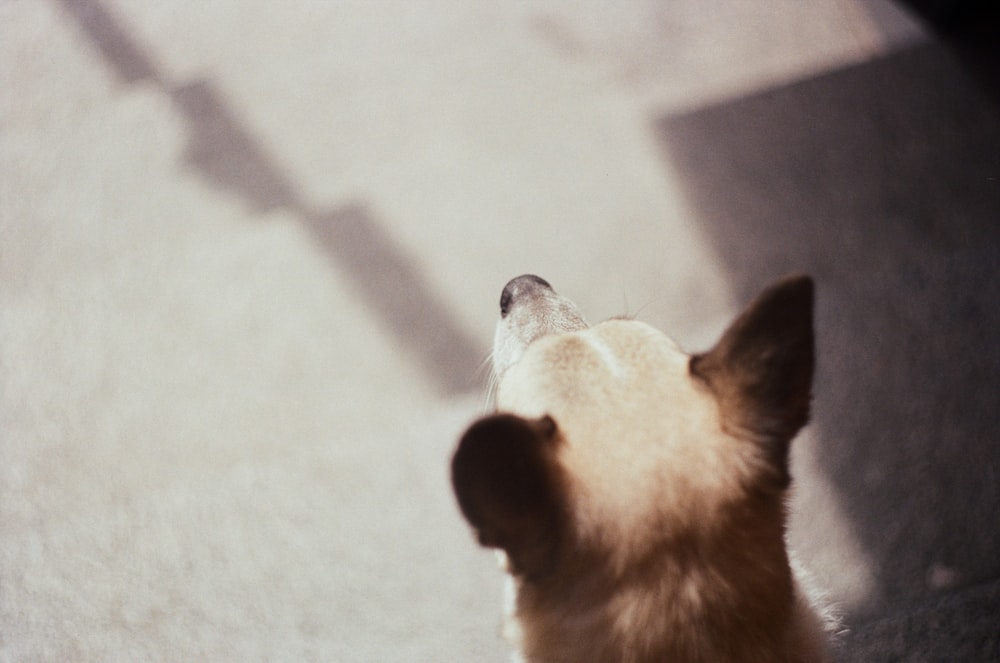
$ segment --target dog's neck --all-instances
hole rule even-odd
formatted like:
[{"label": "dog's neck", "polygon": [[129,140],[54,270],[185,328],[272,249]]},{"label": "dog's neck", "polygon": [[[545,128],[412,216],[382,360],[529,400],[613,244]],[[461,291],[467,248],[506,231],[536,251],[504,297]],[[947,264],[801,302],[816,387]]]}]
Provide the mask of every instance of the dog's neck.
[{"label": "dog's neck", "polygon": [[663,541],[661,550],[653,552],[624,573],[612,571],[596,552],[576,552],[576,563],[562,564],[560,576],[520,582],[517,606],[520,646],[527,662],[564,663],[661,663],[665,661],[706,662],[730,661],[803,663],[820,659],[820,653],[807,648],[814,627],[807,612],[801,614],[792,574],[783,545],[764,550],[760,541],[781,541],[782,517],[780,500],[773,496],[773,508],[761,510],[759,506],[735,509],[731,523],[743,519],[740,526],[726,528],[726,537],[713,540]]}]

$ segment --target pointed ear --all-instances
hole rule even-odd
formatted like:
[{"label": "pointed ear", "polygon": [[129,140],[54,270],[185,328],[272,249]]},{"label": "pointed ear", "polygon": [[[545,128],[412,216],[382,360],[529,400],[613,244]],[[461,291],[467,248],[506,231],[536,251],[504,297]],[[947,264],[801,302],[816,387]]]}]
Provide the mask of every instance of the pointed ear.
[{"label": "pointed ear", "polygon": [[472,425],[462,438],[452,460],[451,473],[453,488],[463,515],[475,530],[482,545],[504,549],[515,573],[529,577],[545,574],[553,562],[560,537],[565,530],[566,510],[564,484],[561,470],[555,458],[555,451],[561,440],[554,420],[547,416],[532,421],[507,413],[482,418]]},{"label": "pointed ear", "polygon": [[724,424],[729,432],[768,444],[779,470],[787,477],[787,445],[809,417],[814,361],[813,307],[814,285],[809,276],[793,276],[778,282],[761,294],[732,324],[712,350],[692,357],[689,365],[690,373],[707,384],[719,401]]}]

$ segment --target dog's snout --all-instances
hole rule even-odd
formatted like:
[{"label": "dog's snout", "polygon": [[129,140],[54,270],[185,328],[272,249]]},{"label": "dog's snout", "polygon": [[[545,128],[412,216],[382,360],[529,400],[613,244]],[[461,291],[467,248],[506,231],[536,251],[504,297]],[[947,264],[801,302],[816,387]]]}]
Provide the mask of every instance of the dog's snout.
[{"label": "dog's snout", "polygon": [[501,319],[497,323],[494,339],[493,364],[495,375],[501,375],[511,366],[516,363],[529,345],[542,336],[586,329],[588,325],[573,302],[557,294],[548,282],[538,276],[527,274],[513,279],[507,283],[502,292],[500,304]]},{"label": "dog's snout", "polygon": [[551,285],[543,279],[535,275],[527,274],[515,278],[507,283],[502,292],[500,303],[500,307],[501,317],[506,317],[516,300],[540,289],[552,290]]}]

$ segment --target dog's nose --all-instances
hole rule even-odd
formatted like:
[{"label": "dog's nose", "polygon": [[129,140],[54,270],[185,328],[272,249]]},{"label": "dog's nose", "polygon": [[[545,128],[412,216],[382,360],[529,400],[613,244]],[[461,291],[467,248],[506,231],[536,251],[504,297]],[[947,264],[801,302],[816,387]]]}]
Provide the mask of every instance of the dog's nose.
[{"label": "dog's nose", "polygon": [[503,289],[500,301],[500,307],[501,317],[506,317],[516,300],[540,289],[552,290],[551,285],[543,279],[535,275],[527,274],[515,278],[509,281]]}]

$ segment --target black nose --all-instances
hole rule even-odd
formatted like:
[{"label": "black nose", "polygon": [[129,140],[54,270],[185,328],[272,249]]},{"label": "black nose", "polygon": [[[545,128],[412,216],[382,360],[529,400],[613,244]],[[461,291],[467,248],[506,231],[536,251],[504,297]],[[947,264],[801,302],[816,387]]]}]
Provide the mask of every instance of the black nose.
[{"label": "black nose", "polygon": [[515,278],[509,281],[503,289],[500,301],[500,311],[502,317],[506,317],[515,300],[525,294],[540,288],[551,290],[551,285],[543,279],[535,275],[527,274]]}]

